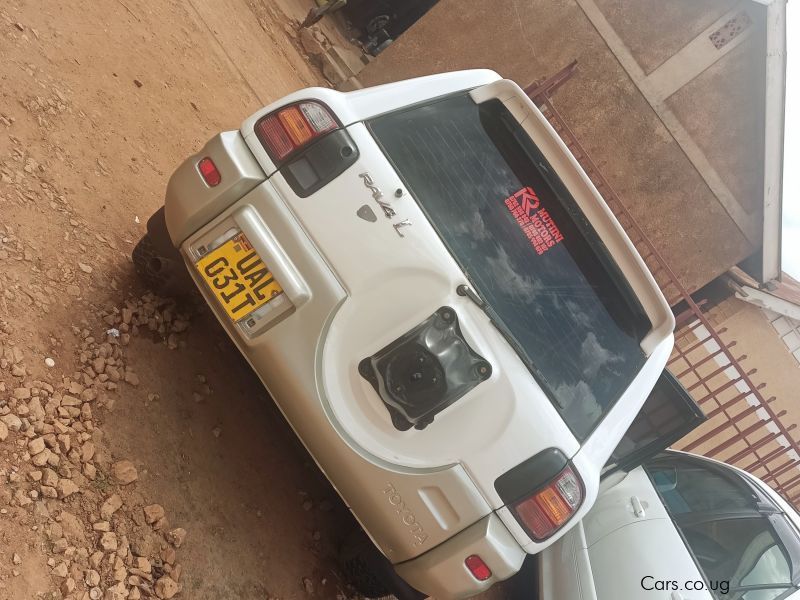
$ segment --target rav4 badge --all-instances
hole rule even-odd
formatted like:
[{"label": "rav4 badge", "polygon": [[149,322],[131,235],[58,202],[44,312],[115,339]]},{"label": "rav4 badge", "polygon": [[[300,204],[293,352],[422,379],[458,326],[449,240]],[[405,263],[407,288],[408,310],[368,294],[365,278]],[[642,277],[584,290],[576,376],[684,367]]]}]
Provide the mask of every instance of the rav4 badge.
[{"label": "rav4 badge", "polygon": [[[378,205],[382,210],[386,218],[390,219],[398,215],[393,207],[384,199],[384,194],[372,178],[368,172],[363,172],[358,175],[362,180],[365,186],[370,191],[373,198]],[[398,236],[402,238],[406,236],[400,230],[413,224],[409,219],[403,219],[398,222],[393,223],[393,227]],[[400,198],[404,195],[402,189],[399,188],[395,193],[396,198]],[[357,213],[360,218],[366,218],[359,213],[366,207],[361,207]]]}]

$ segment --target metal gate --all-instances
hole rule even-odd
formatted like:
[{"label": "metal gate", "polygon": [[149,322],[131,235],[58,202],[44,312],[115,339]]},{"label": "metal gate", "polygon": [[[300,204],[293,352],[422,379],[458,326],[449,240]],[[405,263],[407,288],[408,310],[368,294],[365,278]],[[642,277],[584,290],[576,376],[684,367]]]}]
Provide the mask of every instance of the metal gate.
[{"label": "metal gate", "polygon": [[678,377],[707,415],[709,420],[675,445],[678,449],[695,452],[740,467],[767,482],[794,505],[800,498],[800,448],[790,432],[797,426],[784,424],[785,411],[775,412],[769,404],[775,399],[762,396],[763,383],[756,385],[751,378],[757,370],[744,367],[747,356],[735,356],[736,341],[731,339],[725,328],[717,330],[704,312],[704,302],[696,302],[631,215],[618,195],[599,170],[555,106],[551,94],[575,73],[578,62],[573,62],[550,78],[533,84],[525,90],[540,108],[564,142],[582,166],[619,221],[638,250],[676,314],[676,345],[668,364],[669,370]]}]

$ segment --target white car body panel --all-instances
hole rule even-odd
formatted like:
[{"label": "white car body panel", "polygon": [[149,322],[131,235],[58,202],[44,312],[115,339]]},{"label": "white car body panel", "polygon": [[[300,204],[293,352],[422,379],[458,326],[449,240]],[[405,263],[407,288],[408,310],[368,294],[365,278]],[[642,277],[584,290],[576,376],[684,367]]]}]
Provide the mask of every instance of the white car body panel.
[{"label": "white car body panel", "polygon": [[[284,269],[295,269],[313,281],[300,280],[300,289],[308,289],[301,305],[290,315],[319,330],[316,336],[298,336],[290,318],[285,318],[267,331],[249,339],[224,315],[195,270],[190,270],[220,322],[259,376],[294,430],[324,473],[337,475],[330,481],[383,552],[395,562],[407,560],[445,540],[490,513],[491,509],[459,463],[434,469],[410,469],[381,460],[363,451],[331,415],[330,404],[317,371],[323,350],[321,342],[325,337],[335,314],[346,296],[345,291],[325,267],[303,233],[296,228],[286,226],[293,217],[269,180],[256,188],[210,223],[208,227],[187,239],[182,248],[188,263],[198,258],[198,249],[234,226],[244,230],[257,251],[265,256],[272,256],[273,250],[268,244],[273,241],[294,258]],[[426,537],[421,544],[413,537],[409,514],[421,525]],[[290,370],[302,371],[305,377],[289,378],[281,375]],[[395,505],[392,494],[397,494],[403,499]],[[263,228],[269,229],[269,236],[258,232]],[[280,402],[289,396],[294,402]],[[386,492],[390,484],[393,493]]]},{"label": "white car body panel", "polygon": [[[629,524],[605,536],[588,548],[594,587],[598,600],[631,600],[648,597],[676,600],[713,600],[711,593],[705,589],[697,590],[686,589],[685,582],[703,582],[703,576],[687,551],[682,539],[670,519],[656,518]],[[675,582],[680,589],[657,589],[657,582]]]},{"label": "white car body panel", "polygon": [[574,600],[598,600],[593,580],[592,570],[587,547],[583,522],[579,522],[576,526],[571,529],[539,556],[540,563],[539,600],[569,599]]},{"label": "white car body panel", "polygon": [[583,521],[587,547],[592,545],[604,537],[630,524],[650,519],[669,519],[667,512],[656,491],[643,468],[637,468],[626,474],[624,479],[609,489],[601,493]]}]

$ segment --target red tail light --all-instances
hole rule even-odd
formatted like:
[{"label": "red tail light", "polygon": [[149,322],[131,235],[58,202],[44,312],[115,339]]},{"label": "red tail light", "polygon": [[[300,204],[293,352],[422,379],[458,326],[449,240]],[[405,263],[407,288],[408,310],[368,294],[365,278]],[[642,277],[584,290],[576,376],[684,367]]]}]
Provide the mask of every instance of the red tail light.
[{"label": "red tail light", "polygon": [[465,559],[465,564],[473,576],[479,581],[484,581],[490,578],[492,574],[492,572],[480,556],[473,554]]},{"label": "red tail light", "polygon": [[208,157],[204,157],[197,165],[199,171],[204,180],[209,187],[216,187],[221,181],[221,175],[214,162]]},{"label": "red tail light", "polygon": [[564,525],[573,515],[581,504],[583,499],[583,486],[577,474],[568,466],[547,485],[530,496],[516,503],[512,508],[521,523],[535,540],[543,540],[549,537]]},{"label": "red tail light", "polygon": [[326,107],[316,102],[307,101],[285,107],[263,118],[257,122],[255,129],[259,139],[274,161],[281,161],[295,151],[305,146],[318,137],[337,128],[337,122]]}]

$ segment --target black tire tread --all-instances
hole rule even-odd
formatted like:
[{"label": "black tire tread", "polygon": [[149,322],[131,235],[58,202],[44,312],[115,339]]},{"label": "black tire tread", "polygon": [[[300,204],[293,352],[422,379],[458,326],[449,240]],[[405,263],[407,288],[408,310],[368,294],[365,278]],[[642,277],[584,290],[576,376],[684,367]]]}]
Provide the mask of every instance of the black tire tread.
[{"label": "black tire tread", "polygon": [[389,560],[384,557],[362,530],[358,528],[353,530],[343,545],[340,552],[340,561],[343,578],[359,593],[369,599],[383,598],[392,595],[399,600],[420,600],[427,597],[414,589],[397,574]]},{"label": "black tire tread", "polygon": [[149,234],[145,234],[140,240],[134,248],[131,254],[136,274],[147,287],[156,292],[162,292],[169,281],[169,277],[160,269],[156,268],[156,261],[160,259],[152,239]]},{"label": "black tire tread", "polygon": [[374,599],[381,598],[391,595],[388,586],[375,574],[374,569],[363,560],[362,557],[357,556],[344,561],[342,567],[342,574],[346,582],[352,586],[358,593],[368,599]]}]

